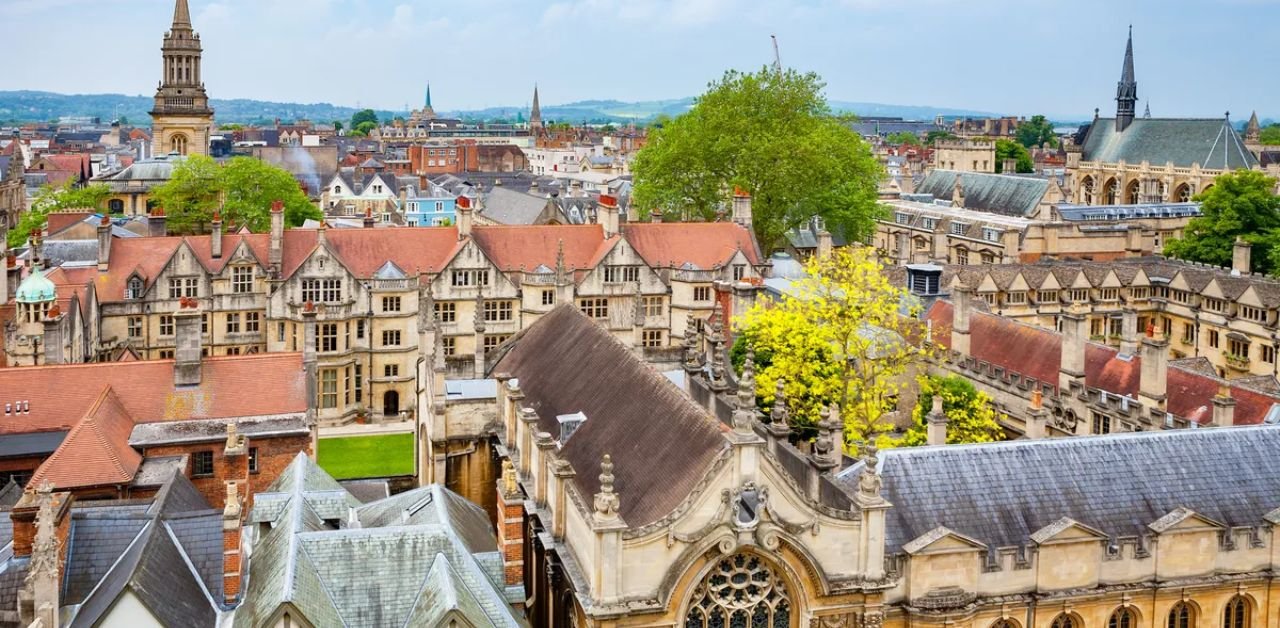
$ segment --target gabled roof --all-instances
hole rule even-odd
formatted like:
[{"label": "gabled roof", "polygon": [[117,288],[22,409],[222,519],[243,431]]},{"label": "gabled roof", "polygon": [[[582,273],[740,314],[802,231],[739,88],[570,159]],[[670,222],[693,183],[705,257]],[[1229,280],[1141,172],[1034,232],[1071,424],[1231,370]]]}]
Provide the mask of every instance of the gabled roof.
[{"label": "gabled roof", "polygon": [[492,370],[514,375],[526,397],[525,405],[538,411],[539,430],[559,434],[557,416],[580,412],[589,417],[558,452],[576,471],[573,482],[584,497],[598,493],[601,458],[608,453],[614,462],[615,488],[621,499],[620,514],[628,526],[639,527],[672,512],[706,474],[712,461],[728,446],[718,422],[604,329],[570,304],[562,304],[507,342]]},{"label": "gabled roof", "polygon": [[[1150,531],[1149,525],[1181,507],[1228,526],[1259,526],[1280,501],[1280,458],[1273,454],[1280,445],[1280,427],[1257,426],[1238,428],[1191,429],[1054,439],[1021,440],[990,444],[903,448],[881,451],[879,468],[884,485],[883,497],[898,506],[887,511],[887,552],[901,552],[907,542],[941,526],[975,538],[993,548],[1027,545],[1035,533],[1066,517],[1112,537],[1140,537]],[[840,473],[840,480],[848,490],[855,490],[861,462]]]},{"label": "gabled roof", "polygon": [[39,466],[31,478],[32,486],[39,486],[48,480],[57,490],[126,484],[132,480],[141,462],[142,456],[128,444],[134,422],[109,386],[103,389],[99,397],[79,422],[72,428],[56,451]]},{"label": "gabled roof", "polygon": [[1154,166],[1164,166],[1167,162],[1176,167],[1189,167],[1198,163],[1202,168],[1227,169],[1252,168],[1258,162],[1226,118],[1191,119],[1135,118],[1123,132],[1116,132],[1114,119],[1099,118],[1090,125],[1082,147],[1082,160],[1112,163],[1123,161],[1128,164],[1139,164],[1145,161]]},{"label": "gabled roof", "polygon": [[533,227],[507,226],[478,226],[473,229],[473,238],[493,263],[503,272],[527,271],[531,272],[541,265],[550,268],[556,268],[558,251],[563,242],[565,268],[572,270],[591,268],[605,252],[617,242],[618,237],[605,238],[603,228],[598,225],[560,225]]},{"label": "gabled roof", "polygon": [[692,263],[701,269],[707,270],[724,266],[741,250],[749,262],[754,265],[763,264],[763,259],[752,232],[737,224],[726,222],[692,222],[688,223],[628,223],[622,226],[623,235],[646,263],[653,267],[679,267],[686,263]]}]

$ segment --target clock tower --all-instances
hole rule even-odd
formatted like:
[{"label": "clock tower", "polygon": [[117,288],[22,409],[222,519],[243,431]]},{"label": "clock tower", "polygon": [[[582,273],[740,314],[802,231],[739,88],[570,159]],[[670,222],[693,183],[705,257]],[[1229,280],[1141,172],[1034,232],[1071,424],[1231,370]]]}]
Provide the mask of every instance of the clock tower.
[{"label": "clock tower", "polygon": [[199,36],[193,29],[187,0],[176,0],[172,26],[165,36],[162,48],[163,74],[155,98],[153,109],[150,113],[152,120],[153,154],[157,156],[171,153],[208,155],[213,115],[201,76],[202,50]]}]

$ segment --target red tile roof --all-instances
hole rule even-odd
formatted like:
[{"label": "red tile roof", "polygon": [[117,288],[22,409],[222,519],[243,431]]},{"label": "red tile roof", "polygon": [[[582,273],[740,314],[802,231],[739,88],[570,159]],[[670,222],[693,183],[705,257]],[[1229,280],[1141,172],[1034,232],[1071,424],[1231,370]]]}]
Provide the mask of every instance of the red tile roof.
[{"label": "red tile roof", "polygon": [[300,353],[274,353],[259,355],[203,358],[201,385],[175,389],[173,360],[99,363],[0,369],[0,403],[29,401],[30,413],[7,416],[0,423],[0,435],[71,429],[93,404],[105,386],[110,386],[127,412],[137,423],[254,416],[304,412],[307,407],[305,377]]},{"label": "red tile roof", "polygon": [[[1062,339],[1059,333],[983,312],[973,312],[970,321],[970,350],[972,357],[1057,388],[1061,361]],[[1189,421],[1208,424],[1212,418],[1212,402],[1224,380],[1172,365],[1167,369],[1166,408],[1169,413]],[[1086,345],[1085,368],[1085,386],[1136,398],[1140,388],[1141,358],[1119,359],[1116,348],[1090,342]],[[1234,422],[1238,425],[1261,424],[1274,404],[1280,404],[1280,397],[1236,385],[1230,385],[1231,395],[1235,399]],[[950,349],[954,306],[948,301],[936,301],[925,316],[933,325],[933,341]]]},{"label": "red tile roof", "polygon": [[94,213],[90,211],[66,211],[62,212],[54,212],[47,215],[47,229],[49,234],[55,234],[69,226],[76,224],[86,219]]},{"label": "red tile roof", "polygon": [[630,223],[622,227],[624,236],[646,262],[653,267],[678,267],[690,262],[703,271],[726,265],[739,249],[752,264],[761,264],[762,257],[750,232],[736,223],[715,222],[711,223]]},{"label": "red tile roof", "polygon": [[111,388],[107,386],[100,393],[92,405],[51,456],[45,460],[32,476],[31,485],[38,486],[47,480],[58,489],[101,486],[126,483],[132,480],[143,457],[127,443],[135,423]]},{"label": "red tile roof", "polygon": [[389,260],[410,276],[422,272],[440,272],[462,247],[454,227],[409,227],[393,229],[336,229],[326,230],[326,239],[331,249],[355,276],[363,278],[371,277]]},{"label": "red tile roof", "polygon": [[515,226],[487,226],[478,226],[473,229],[473,238],[489,258],[501,271],[508,272],[525,270],[532,271],[540,265],[555,269],[559,247],[563,243],[566,268],[572,270],[592,267],[619,240],[618,236],[606,239],[601,225]]}]

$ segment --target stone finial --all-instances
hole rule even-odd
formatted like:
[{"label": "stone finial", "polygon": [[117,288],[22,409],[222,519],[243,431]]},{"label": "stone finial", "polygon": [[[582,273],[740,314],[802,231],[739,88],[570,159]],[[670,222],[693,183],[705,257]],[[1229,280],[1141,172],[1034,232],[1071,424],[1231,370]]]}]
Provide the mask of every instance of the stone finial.
[{"label": "stone finial", "polygon": [[483,333],[486,328],[484,316],[484,299],[478,288],[475,303],[475,310],[473,319],[475,332],[479,333]]},{"label": "stone finial", "polygon": [[226,425],[226,439],[225,448],[228,450],[233,450],[239,448],[243,443],[243,437],[238,432],[238,424],[234,421],[229,421]]},{"label": "stone finial", "polygon": [[558,240],[555,272],[556,276],[557,284],[563,284],[567,276],[567,272],[565,260],[564,245],[563,239],[562,238]]},{"label": "stone finial", "polygon": [[504,458],[502,465],[502,473],[501,477],[503,489],[505,495],[512,495],[518,492],[517,478],[514,465],[509,459]]},{"label": "stone finial", "polygon": [[713,338],[720,338],[723,342],[723,322],[724,314],[723,309],[718,299],[715,303],[710,320]]},{"label": "stone finial", "polygon": [[56,530],[57,526],[55,508],[56,501],[52,493],[53,484],[46,478],[36,490],[40,504],[36,515],[36,532],[33,542],[31,558],[25,580],[27,586],[34,586],[45,578],[52,577],[56,578],[59,570],[59,551]]},{"label": "stone finial", "polygon": [[752,434],[752,425],[756,418],[755,367],[754,362],[754,349],[748,348],[742,374],[738,383],[736,406],[732,416],[733,427],[736,432],[743,434]]},{"label": "stone finial", "polygon": [[859,476],[858,488],[860,496],[869,500],[875,500],[880,498],[882,483],[878,470],[878,449],[873,438],[868,441],[865,448],[863,459],[864,466]]},{"label": "stone finial", "polygon": [[643,327],[645,320],[645,311],[644,298],[640,281],[636,281],[634,293],[634,325],[637,327]]},{"label": "stone finial", "polygon": [[685,366],[687,370],[696,370],[700,365],[700,357],[698,354],[696,320],[693,314],[689,313],[687,316],[684,338]]},{"label": "stone finial", "polygon": [[432,283],[425,275],[420,275],[420,282],[425,280],[426,286],[419,299],[418,310],[419,326],[420,330],[426,330],[437,329],[434,308],[434,297]]},{"label": "stone finial", "polygon": [[600,484],[600,491],[594,496],[594,506],[597,514],[606,517],[617,517],[620,503],[618,495],[614,491],[614,479],[613,471],[614,465],[609,454],[604,454],[601,463],[601,472],[599,476]]},{"label": "stone finial", "polygon": [[223,515],[224,520],[234,520],[238,523],[241,513],[241,506],[239,498],[239,487],[237,481],[228,481],[226,484],[226,491]]},{"label": "stone finial", "polygon": [[813,451],[816,458],[821,459],[826,459],[833,447],[832,435],[828,427],[830,416],[829,408],[825,406],[819,409],[819,419],[816,425],[818,429],[818,433],[813,445]]},{"label": "stone finial", "polygon": [[770,414],[771,423],[779,425],[789,425],[789,411],[786,404],[785,393],[785,383],[783,379],[779,378],[776,383],[775,398]]}]

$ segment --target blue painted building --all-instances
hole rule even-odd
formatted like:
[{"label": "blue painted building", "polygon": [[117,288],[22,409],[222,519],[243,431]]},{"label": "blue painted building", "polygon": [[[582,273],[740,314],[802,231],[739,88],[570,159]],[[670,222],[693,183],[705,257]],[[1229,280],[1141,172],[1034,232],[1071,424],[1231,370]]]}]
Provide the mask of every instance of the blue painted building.
[{"label": "blue painted building", "polygon": [[438,226],[448,224],[456,224],[456,197],[441,187],[431,184],[421,194],[412,196],[406,199],[403,211],[407,226]]}]

